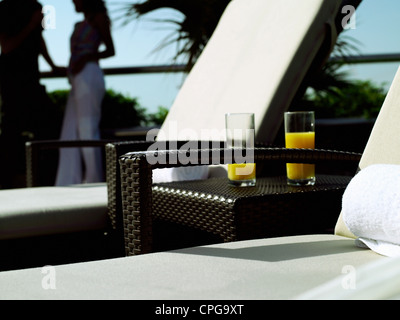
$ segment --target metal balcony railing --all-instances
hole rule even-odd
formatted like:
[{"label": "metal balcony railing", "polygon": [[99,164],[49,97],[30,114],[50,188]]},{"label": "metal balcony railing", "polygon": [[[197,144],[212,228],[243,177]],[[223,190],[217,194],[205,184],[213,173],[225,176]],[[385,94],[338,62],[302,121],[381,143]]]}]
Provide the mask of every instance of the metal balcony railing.
[{"label": "metal balcony railing", "polygon": [[[114,75],[137,74],[161,73],[173,73],[186,72],[185,65],[178,64],[176,65],[169,65],[149,66],[145,66],[123,67],[103,68],[104,75]],[[54,72],[42,72],[41,75],[42,78],[60,78],[68,76],[65,73],[57,74],[52,73]]]},{"label": "metal balcony railing", "polygon": [[348,64],[357,64],[378,63],[383,63],[400,62],[400,53],[396,53],[392,54],[371,54],[367,55],[349,56],[342,58],[338,58],[332,59],[330,60],[335,61],[342,62]]},{"label": "metal balcony railing", "polygon": [[[178,73],[187,72],[185,65],[181,64],[177,64],[173,65],[144,66],[123,67],[103,68],[104,75],[148,74],[151,73]],[[349,56],[342,58],[332,58],[331,61],[341,62],[347,64],[356,64],[379,63],[385,63],[400,62],[400,53],[396,53],[392,54],[374,54],[353,56]],[[52,72],[42,72],[41,75],[42,78],[59,78],[66,77],[66,74],[55,74]]]}]

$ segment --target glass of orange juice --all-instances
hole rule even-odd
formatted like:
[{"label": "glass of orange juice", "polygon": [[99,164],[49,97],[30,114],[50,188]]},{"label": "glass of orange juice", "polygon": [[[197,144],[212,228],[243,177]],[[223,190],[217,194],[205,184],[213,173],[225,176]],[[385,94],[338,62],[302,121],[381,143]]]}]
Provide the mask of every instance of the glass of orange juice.
[{"label": "glass of orange juice", "polygon": [[[285,134],[285,144],[286,148],[315,149],[315,116],[313,111],[301,111],[299,112],[285,112],[284,116]],[[316,180],[315,173],[315,164],[307,164],[289,163],[286,165],[287,169],[287,180],[289,185],[299,186],[310,185],[314,185]]]},{"label": "glass of orange juice", "polygon": [[232,164],[228,164],[228,179],[230,184],[235,186],[244,187],[254,186],[256,183],[256,166],[254,162],[254,143],[255,139],[254,120],[254,113],[230,113],[225,115],[226,127],[227,148],[230,149],[233,162]]}]

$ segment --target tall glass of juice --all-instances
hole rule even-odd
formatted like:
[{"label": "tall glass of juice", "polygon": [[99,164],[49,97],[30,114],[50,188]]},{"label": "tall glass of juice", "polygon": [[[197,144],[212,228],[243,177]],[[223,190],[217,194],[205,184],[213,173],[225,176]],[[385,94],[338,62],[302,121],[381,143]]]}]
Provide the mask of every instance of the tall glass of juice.
[{"label": "tall glass of juice", "polygon": [[230,184],[234,186],[245,187],[250,187],[256,185],[256,166],[254,162],[254,142],[255,138],[254,115],[253,113],[230,113],[225,115],[226,126],[227,148],[230,149],[232,158],[233,159],[232,164],[228,164],[228,179]]},{"label": "tall glass of juice", "polygon": [[[286,148],[313,149],[315,148],[315,116],[313,111],[302,111],[298,112],[285,112],[284,116],[285,132],[285,144]],[[316,180],[315,173],[315,164],[309,164],[287,163],[287,180],[289,185],[299,186],[314,185]]]}]

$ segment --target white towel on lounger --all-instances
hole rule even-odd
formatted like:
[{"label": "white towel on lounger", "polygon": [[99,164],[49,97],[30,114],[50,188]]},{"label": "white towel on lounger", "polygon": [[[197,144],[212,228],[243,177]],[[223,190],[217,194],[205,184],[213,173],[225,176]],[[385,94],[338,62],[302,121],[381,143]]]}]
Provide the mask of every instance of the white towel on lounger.
[{"label": "white towel on lounger", "polygon": [[400,256],[400,165],[379,164],[369,166],[359,172],[352,180],[349,184],[343,196],[342,210],[344,223],[353,234],[359,238],[355,241],[357,245],[367,247],[380,254],[391,257]]}]

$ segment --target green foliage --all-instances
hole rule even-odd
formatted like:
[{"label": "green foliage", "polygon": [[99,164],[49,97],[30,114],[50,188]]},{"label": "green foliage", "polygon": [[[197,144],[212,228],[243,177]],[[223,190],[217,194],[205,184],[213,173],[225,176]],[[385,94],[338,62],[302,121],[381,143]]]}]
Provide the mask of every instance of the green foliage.
[{"label": "green foliage", "polygon": [[101,128],[124,128],[145,125],[146,119],[145,109],[140,106],[139,105],[136,98],[131,98],[123,95],[112,90],[107,90],[103,101],[102,110],[102,115]]},{"label": "green foliage", "polygon": [[165,120],[168,114],[168,109],[164,107],[160,106],[159,105],[158,110],[156,113],[150,114],[147,117],[147,124],[150,125],[162,125],[162,124]]},{"label": "green foliage", "polygon": [[48,95],[51,100],[55,105],[58,108],[62,111],[66,110],[65,109],[65,106],[68,98],[69,92],[69,90],[54,90],[56,91],[48,92]]},{"label": "green foliage", "polygon": [[[55,112],[56,113],[60,123],[62,123],[62,120],[64,116],[65,108],[69,93],[69,90],[55,90],[55,91],[47,93],[50,99],[54,105],[56,109]],[[58,129],[61,130],[61,128]]]},{"label": "green foliage", "polygon": [[361,118],[370,119],[376,118],[378,114],[386,96],[386,92],[382,87],[375,85],[370,81],[363,81],[357,80],[343,87],[334,87],[327,91],[317,91],[311,90],[305,95],[302,107],[306,106],[306,109],[313,110],[317,113],[319,118],[359,117]]},{"label": "green foliage", "polygon": [[[165,119],[168,113],[168,109],[160,106],[156,113],[147,113],[145,108],[139,105],[137,98],[132,98],[116,92],[114,90],[108,89],[105,94],[102,107],[102,117],[100,126],[104,129],[117,128],[126,128],[140,126],[161,125]],[[57,90],[48,93],[51,100],[62,115],[64,114],[65,108],[70,90]]]}]

